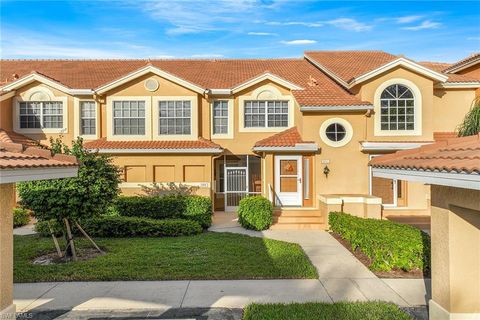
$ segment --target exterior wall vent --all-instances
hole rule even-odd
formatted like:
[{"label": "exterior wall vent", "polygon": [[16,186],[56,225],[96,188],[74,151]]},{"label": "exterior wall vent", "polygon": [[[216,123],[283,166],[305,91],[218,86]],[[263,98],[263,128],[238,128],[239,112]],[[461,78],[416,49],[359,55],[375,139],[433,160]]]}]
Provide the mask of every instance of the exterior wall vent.
[{"label": "exterior wall vent", "polygon": [[144,86],[148,91],[153,92],[157,90],[159,86],[159,84],[157,80],[152,78],[148,78],[150,79],[145,80]]}]

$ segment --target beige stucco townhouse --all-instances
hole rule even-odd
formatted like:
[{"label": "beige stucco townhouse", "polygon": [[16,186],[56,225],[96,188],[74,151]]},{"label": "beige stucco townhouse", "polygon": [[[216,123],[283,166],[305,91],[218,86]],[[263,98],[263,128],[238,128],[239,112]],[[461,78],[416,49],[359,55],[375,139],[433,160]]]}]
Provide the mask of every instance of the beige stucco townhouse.
[{"label": "beige stucco townhouse", "polygon": [[113,155],[116,163],[124,169],[122,191],[126,194],[139,193],[140,185],[171,182],[191,186],[199,194],[211,197],[216,211],[234,211],[241,199],[248,195],[264,195],[278,207],[275,228],[324,228],[328,210],[344,210],[360,216],[430,215],[430,187],[419,182],[373,177],[367,162],[378,155],[428,144],[454,130],[469,109],[480,87],[480,54],[452,64],[421,62],[380,51],[312,51],[297,59],[201,60],[1,60],[1,93],[0,127],[7,132],[13,132],[41,142],[60,135],[67,142],[78,136],[84,137],[86,148]]},{"label": "beige stucco townhouse", "polygon": [[432,250],[432,298],[429,303],[429,312],[431,320],[464,319],[480,319],[480,135],[450,139],[416,149],[402,151],[376,158],[371,161],[373,175],[378,177],[426,183],[431,184],[432,226],[431,230]]}]

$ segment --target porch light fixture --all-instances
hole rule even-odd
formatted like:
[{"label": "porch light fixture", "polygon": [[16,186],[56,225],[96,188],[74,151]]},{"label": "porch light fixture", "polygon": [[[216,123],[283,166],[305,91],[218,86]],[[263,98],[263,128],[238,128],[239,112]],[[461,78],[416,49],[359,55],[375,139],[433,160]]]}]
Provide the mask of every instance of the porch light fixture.
[{"label": "porch light fixture", "polygon": [[329,170],[328,165],[325,165],[323,172],[328,179],[328,175],[330,172],[330,168]]}]

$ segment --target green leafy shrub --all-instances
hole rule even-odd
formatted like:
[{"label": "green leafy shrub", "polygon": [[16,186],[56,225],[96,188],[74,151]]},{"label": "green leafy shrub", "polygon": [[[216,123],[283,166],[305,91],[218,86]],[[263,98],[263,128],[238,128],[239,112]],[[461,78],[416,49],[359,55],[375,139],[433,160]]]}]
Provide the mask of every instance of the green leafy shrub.
[{"label": "green leafy shrub", "polygon": [[26,209],[20,208],[14,208],[13,211],[13,224],[14,228],[23,226],[28,224],[30,219],[30,214]]},{"label": "green leafy shrub", "polygon": [[89,235],[100,237],[167,237],[182,236],[198,234],[202,233],[202,228],[198,222],[182,219],[164,219],[162,220],[136,217],[112,216],[102,216],[83,221],[82,226]]},{"label": "green leafy shrub", "polygon": [[[51,220],[40,220],[35,223],[34,230],[41,236],[45,237],[49,237],[51,236],[48,224],[50,221],[50,225],[53,231],[55,236],[58,237],[62,236],[64,232],[64,225],[60,223],[53,219]],[[72,230],[76,230],[76,225],[72,225]]]},{"label": "green leafy shrub", "polygon": [[118,198],[115,202],[115,209],[120,216],[137,217],[143,217],[155,219],[182,218],[197,221],[203,228],[207,228],[211,225],[212,207],[210,198],[194,195],[183,196],[175,195],[167,195],[165,196],[123,196]]},{"label": "green leafy shrub", "polygon": [[268,229],[271,225],[273,221],[273,206],[269,200],[261,196],[253,196],[244,198],[240,201],[239,206],[238,212],[239,222],[244,228],[248,229],[259,230],[263,230]]},{"label": "green leafy shrub", "polygon": [[331,212],[329,215],[330,230],[338,234],[344,239],[350,242],[353,250],[359,249],[372,260],[370,268],[375,271],[389,271],[393,269],[401,269],[407,271],[417,268],[426,272],[430,269],[430,239],[429,235],[414,227],[386,220],[366,219],[339,212]]},{"label": "green leafy shrub", "polygon": [[480,97],[477,97],[474,101],[470,110],[465,116],[461,124],[460,124],[457,129],[459,137],[466,136],[475,135],[480,133]]}]

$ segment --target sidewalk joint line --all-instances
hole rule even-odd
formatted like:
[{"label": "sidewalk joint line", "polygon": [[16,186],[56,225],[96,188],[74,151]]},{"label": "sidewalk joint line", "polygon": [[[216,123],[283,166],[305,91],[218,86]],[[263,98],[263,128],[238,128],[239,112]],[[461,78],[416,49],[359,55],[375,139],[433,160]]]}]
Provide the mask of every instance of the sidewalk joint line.
[{"label": "sidewalk joint line", "polygon": [[191,282],[191,280],[189,280],[184,294],[181,301],[180,306],[181,309],[183,306],[184,301],[189,288],[189,286]]},{"label": "sidewalk joint line", "polygon": [[318,281],[322,287],[323,287],[327,295],[330,299],[333,304],[334,302],[334,301],[332,297],[330,295],[328,291],[320,279],[319,277]]},{"label": "sidewalk joint line", "polygon": [[29,304],[23,308],[22,309],[21,311],[29,310],[26,308],[28,308],[38,300],[44,296],[49,292],[58,286],[62,284],[62,282],[56,282],[58,283],[54,283],[54,285],[50,288],[48,289]]}]

